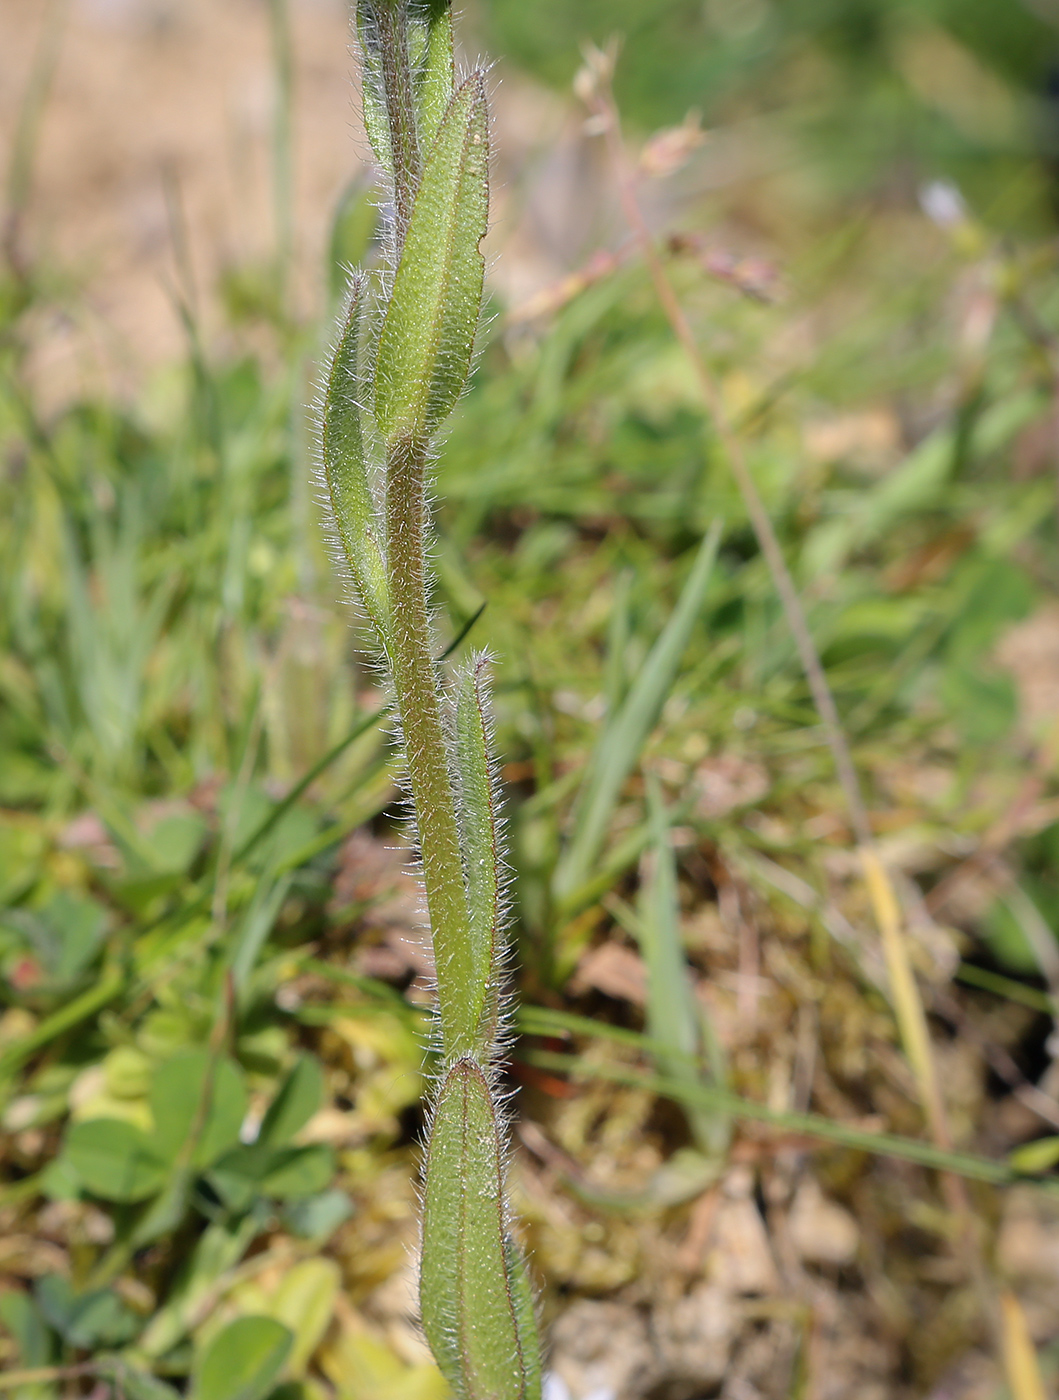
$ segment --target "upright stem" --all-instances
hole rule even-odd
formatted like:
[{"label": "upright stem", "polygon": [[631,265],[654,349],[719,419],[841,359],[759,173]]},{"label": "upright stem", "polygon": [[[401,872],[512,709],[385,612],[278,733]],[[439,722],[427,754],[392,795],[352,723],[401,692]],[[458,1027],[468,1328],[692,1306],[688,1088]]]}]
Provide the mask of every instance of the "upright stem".
[{"label": "upright stem", "polygon": [[464,947],[467,913],[455,796],[446,757],[448,749],[432,652],[426,564],[427,510],[425,496],[426,447],[422,443],[403,441],[393,448],[388,465],[386,493],[386,525],[391,617],[389,652],[415,810],[437,971],[439,1001],[446,1055],[470,1049],[463,1010],[451,993],[448,965]]},{"label": "upright stem", "polygon": [[399,254],[411,214],[421,163],[416,121],[411,69],[408,52],[406,3],[402,0],[398,5],[380,4],[376,9],[379,38],[379,56],[385,93],[393,164],[397,244]]}]

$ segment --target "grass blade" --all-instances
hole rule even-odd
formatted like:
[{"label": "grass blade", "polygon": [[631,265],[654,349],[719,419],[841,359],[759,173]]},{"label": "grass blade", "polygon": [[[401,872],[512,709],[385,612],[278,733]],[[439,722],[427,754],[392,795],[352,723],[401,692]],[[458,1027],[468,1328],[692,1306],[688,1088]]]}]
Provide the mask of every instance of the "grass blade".
[{"label": "grass blade", "polygon": [[954,1175],[995,1185],[1006,1185],[1030,1181],[1039,1188],[1059,1195],[1059,1178],[1028,1178],[1006,1162],[939,1147],[932,1142],[861,1129],[816,1114],[779,1111],[714,1086],[687,1083],[623,1066],[586,1062],[578,1055],[532,1050],[522,1055],[527,1063],[549,1070],[598,1078],[646,1090],[673,1101],[723,1111],[734,1119],[764,1123],[780,1130],[875,1155],[888,1156]]},{"label": "grass blade", "polygon": [[555,872],[554,891],[561,909],[566,909],[571,897],[587,880],[605,842],[609,823],[626,779],[632,772],[670,692],[708,586],[721,535],[721,524],[715,521],[704,540],[677,606],[646,660],[626,700],[606,729],[590,761],[589,771],[575,807],[573,836]]},{"label": "grass blade", "polygon": [[[648,972],[647,1033],[667,1050],[655,1056],[660,1072],[693,1085],[701,1081],[701,1055],[705,1049],[711,1062],[709,1075],[718,1086],[725,1087],[725,1068],[722,1053],[709,1025],[704,1025],[705,1013],[697,1005],[681,943],[676,865],[667,818],[657,783],[651,782],[648,789],[652,839],[651,870],[641,886],[640,918],[635,921],[635,933]],[[698,1147],[709,1155],[721,1155],[729,1144],[729,1124],[724,1116],[689,1104],[686,1115]]]}]

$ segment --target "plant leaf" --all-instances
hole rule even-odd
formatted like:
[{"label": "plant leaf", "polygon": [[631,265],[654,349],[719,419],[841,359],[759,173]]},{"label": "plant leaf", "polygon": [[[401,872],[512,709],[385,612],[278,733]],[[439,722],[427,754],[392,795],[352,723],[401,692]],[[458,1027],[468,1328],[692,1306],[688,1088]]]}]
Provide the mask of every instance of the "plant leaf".
[{"label": "plant leaf", "polygon": [[317,1195],[290,1201],[283,1210],[282,1217],[288,1229],[301,1238],[314,1240],[321,1244],[342,1224],[354,1214],[354,1206],[347,1193],[338,1189],[332,1189]]},{"label": "plant leaf", "polygon": [[11,1288],[0,1293],[0,1321],[17,1344],[19,1359],[24,1367],[31,1368],[45,1366],[53,1360],[57,1342],[46,1322],[38,1301],[28,1293],[19,1289]]},{"label": "plant leaf", "polygon": [[[634,930],[647,970],[647,1031],[651,1038],[677,1053],[673,1056],[655,1053],[660,1073],[698,1084],[702,1076],[696,1061],[704,1048],[709,1052],[713,1081],[723,1088],[726,1084],[723,1054],[706,1021],[706,1012],[697,1005],[681,940],[676,865],[667,818],[657,782],[650,781],[648,791],[653,847],[650,875],[642,884],[641,911]],[[709,1156],[723,1154],[730,1136],[728,1119],[722,1114],[688,1104],[684,1108],[697,1145]]]},{"label": "plant leaf", "polygon": [[1018,1147],[1008,1155],[1008,1161],[1016,1171],[1030,1175],[1040,1174],[1049,1171],[1059,1163],[1059,1136],[1047,1136]]},{"label": "plant leaf", "polygon": [[450,1067],[438,1095],[427,1149],[420,1292],[424,1331],[441,1371],[462,1400],[529,1400],[540,1395],[539,1342],[523,1263],[506,1227],[501,1139],[487,1081],[478,1064],[463,1058]]},{"label": "plant leaf", "polygon": [[281,1149],[275,1156],[273,1164],[261,1183],[266,1194],[281,1200],[300,1199],[318,1194],[330,1184],[335,1172],[335,1162],[333,1150],[325,1144],[312,1144],[302,1147]]},{"label": "plant leaf", "polygon": [[573,834],[554,875],[554,890],[561,904],[574,901],[579,887],[587,881],[606,840],[607,829],[625,781],[634,768],[670,692],[709,583],[721,533],[720,522],[715,522],[704,540],[675,609],[648,656],[627,698],[604,732],[592,756],[583,787],[575,806]]},{"label": "plant leaf", "polygon": [[305,1259],[293,1266],[285,1275],[270,1303],[275,1317],[291,1329],[294,1339],[287,1369],[289,1374],[295,1378],[301,1377],[330,1323],[341,1282],[340,1268],[332,1259]]},{"label": "plant leaf", "polygon": [[76,1293],[68,1278],[54,1273],[37,1280],[35,1291],[41,1309],[48,1321],[70,1346],[84,1350],[117,1346],[128,1342],[142,1330],[145,1321],[125,1305],[118,1295],[109,1289],[99,1289],[84,1293]]},{"label": "plant leaf", "polygon": [[274,1318],[263,1316],[244,1316],[236,1319],[215,1336],[203,1354],[195,1371],[191,1393],[193,1400],[262,1400],[278,1379],[292,1348],[293,1336],[289,1329]]},{"label": "plant leaf", "polygon": [[241,1126],[247,1110],[247,1093],[241,1070],[226,1056],[215,1056],[207,1048],[195,1048],[179,1052],[159,1067],[153,1078],[149,1099],[155,1126],[152,1142],[157,1153],[172,1161],[188,1152],[187,1164],[199,1168],[207,1166],[238,1140]]},{"label": "plant leaf", "polygon": [[485,262],[478,246],[486,231],[488,214],[488,129],[484,77],[479,71],[466,80],[453,96],[423,170],[378,345],[375,373],[375,413],[381,434],[389,445],[405,440],[426,441],[453,408],[468,378],[481,303]]},{"label": "plant leaf", "polygon": [[180,1400],[179,1392],[165,1382],[149,1373],[132,1367],[124,1362],[120,1372],[120,1392],[129,1400]]},{"label": "plant leaf", "polygon": [[237,1146],[217,1160],[209,1172],[209,1181],[231,1210],[242,1211],[259,1195],[283,1200],[304,1198],[318,1194],[330,1184],[335,1168],[333,1149],[323,1144],[276,1148],[261,1142]]},{"label": "plant leaf", "polygon": [[273,1146],[287,1143],[309,1121],[319,1108],[323,1098],[324,1088],[323,1073],[319,1062],[313,1055],[305,1054],[299,1057],[283,1082],[267,1110],[256,1141]]},{"label": "plant leaf", "polygon": [[138,1128],[124,1120],[97,1118],[72,1124],[66,1133],[64,1155],[88,1191],[102,1199],[129,1203],[143,1200],[157,1193],[168,1178],[170,1164],[158,1152],[154,1143]]},{"label": "plant leaf", "polygon": [[419,169],[419,154],[415,118],[415,104],[408,39],[407,0],[358,0],[357,23],[361,51],[362,89],[365,127],[376,158],[393,183],[399,221],[403,219],[410,205]]},{"label": "plant leaf", "polygon": [[329,368],[324,393],[321,432],[323,466],[335,529],[356,590],[377,631],[384,637],[387,611],[387,589],[385,568],[375,529],[375,511],[363,433],[359,396],[362,391],[360,360],[366,281],[358,275],[351,283],[338,339]]},{"label": "plant leaf", "polygon": [[451,0],[432,0],[422,14],[411,19],[409,30],[409,44],[414,86],[417,126],[421,151],[428,152],[433,143],[454,90],[454,66]]},{"label": "plant leaf", "polygon": [[137,1350],[149,1358],[160,1357],[176,1345],[194,1325],[204,1301],[216,1287],[219,1279],[236,1266],[262,1225],[261,1219],[252,1212],[234,1221],[209,1225],[199,1238],[191,1254],[182,1267],[164,1305],[154,1316],[138,1343]]}]

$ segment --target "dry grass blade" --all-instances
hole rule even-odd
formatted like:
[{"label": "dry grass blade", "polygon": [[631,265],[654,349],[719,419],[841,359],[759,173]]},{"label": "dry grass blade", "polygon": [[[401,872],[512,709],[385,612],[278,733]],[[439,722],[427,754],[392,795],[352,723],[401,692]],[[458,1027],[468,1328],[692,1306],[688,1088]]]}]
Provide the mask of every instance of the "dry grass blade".
[{"label": "dry grass blade", "polygon": [[1037,1355],[1021,1303],[1013,1293],[1005,1291],[1000,1297],[1005,1369],[1013,1400],[1048,1400]]}]

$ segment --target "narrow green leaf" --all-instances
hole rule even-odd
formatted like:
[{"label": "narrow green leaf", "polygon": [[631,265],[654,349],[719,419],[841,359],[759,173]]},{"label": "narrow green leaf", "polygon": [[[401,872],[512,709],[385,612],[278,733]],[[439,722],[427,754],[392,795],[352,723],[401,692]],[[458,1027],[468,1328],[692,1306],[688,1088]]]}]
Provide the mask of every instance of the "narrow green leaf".
[{"label": "narrow green leaf", "polygon": [[454,63],[451,0],[432,0],[411,23],[409,43],[415,93],[417,126],[421,151],[425,153],[430,150],[454,91]]},{"label": "narrow green leaf", "polygon": [[618,575],[614,583],[611,612],[609,621],[604,689],[608,717],[617,714],[627,694],[627,654],[631,631],[631,617],[630,598],[633,575],[629,569],[623,569]]},{"label": "narrow green leaf", "polygon": [[488,129],[484,76],[476,72],[457,90],[445,114],[421,177],[378,346],[375,374],[375,412],[381,434],[387,443],[427,440],[453,408],[468,378],[482,297],[485,262],[478,246],[486,232],[488,213]]},{"label": "narrow green leaf", "polygon": [[1056,1002],[1049,994],[1015,980],[966,962],[961,964],[953,975],[955,980],[988,991],[1049,1015],[1054,1015],[1056,1011]]},{"label": "narrow green leaf", "polygon": [[502,939],[501,838],[490,759],[486,684],[487,659],[479,653],[459,678],[457,695],[456,746],[459,787],[459,814],[467,890],[469,948],[465,966],[460,969],[467,977],[461,999],[472,1040],[469,1046],[456,1045],[457,1050],[472,1049],[485,1061],[495,1040]]},{"label": "narrow green leaf", "polygon": [[[647,1027],[649,1036],[675,1054],[655,1054],[660,1072],[693,1084],[700,1082],[703,1072],[697,1063],[703,1050],[707,1050],[713,1082],[725,1087],[723,1055],[707,1024],[705,1010],[697,1005],[681,941],[676,864],[667,819],[657,783],[651,781],[648,790],[653,847],[651,872],[641,887],[640,917],[633,928],[648,972]],[[727,1118],[723,1114],[690,1104],[685,1111],[697,1145],[708,1155],[718,1156],[726,1149],[730,1135]]]},{"label": "narrow green leaf", "polygon": [[670,692],[708,586],[721,534],[720,522],[715,522],[706,536],[672,616],[653,647],[622,707],[608,724],[591,760],[585,782],[576,804],[572,837],[555,873],[554,888],[560,904],[587,881],[605,843],[608,826],[625,781],[632,772]]},{"label": "narrow green leaf", "polygon": [[230,952],[230,969],[233,986],[240,1000],[246,998],[251,977],[262,950],[270,935],[288,894],[293,878],[289,871],[273,881],[262,879],[256,888],[250,904],[242,918]]},{"label": "narrow green leaf", "polygon": [[357,5],[357,30],[360,48],[360,65],[364,124],[375,158],[384,171],[393,176],[393,157],[383,78],[382,45],[376,4],[362,2]]},{"label": "narrow green leaf", "polygon": [[386,572],[375,528],[375,510],[361,420],[359,396],[363,389],[360,370],[361,332],[365,298],[365,279],[356,277],[351,285],[338,340],[330,365],[324,395],[321,430],[323,465],[335,529],[358,595],[381,638],[385,637],[387,606]]},{"label": "narrow green leaf", "polygon": [[460,1400],[533,1400],[540,1395],[539,1344],[525,1269],[507,1229],[501,1139],[487,1081],[478,1064],[463,1058],[449,1069],[437,1098],[427,1151],[420,1290],[424,1331],[441,1370]]},{"label": "narrow green leaf", "polygon": [[507,1267],[507,1280],[514,1316],[519,1359],[523,1374],[521,1400],[540,1400],[542,1392],[542,1350],[538,1324],[535,1297],[525,1257],[516,1240],[509,1234],[505,1241],[505,1256]]},{"label": "narrow green leaf", "polygon": [[[818,1114],[780,1111],[712,1085],[685,1083],[659,1075],[652,1075],[626,1065],[587,1060],[578,1055],[532,1050],[523,1055],[527,1063],[553,1071],[628,1085],[685,1104],[699,1104],[728,1112],[733,1118],[764,1123],[784,1132],[803,1135],[870,1154],[886,1156],[997,1185],[1006,1185],[1028,1179],[1008,1162],[938,1147],[933,1142],[863,1129]],[[1033,1183],[1059,1196],[1059,1178],[1047,1178]]]},{"label": "narrow green leaf", "polygon": [[264,1316],[244,1316],[236,1319],[215,1336],[205,1351],[195,1371],[191,1392],[193,1400],[263,1400],[279,1377],[293,1344],[293,1337],[289,1329],[277,1320]]},{"label": "narrow green leaf", "polygon": [[365,126],[376,158],[393,183],[399,239],[407,222],[420,170],[420,155],[416,121],[414,84],[409,46],[409,0],[359,0],[357,7],[357,25],[361,51],[362,91]]},{"label": "narrow green leaf", "polygon": [[0,1052],[0,1080],[6,1079],[37,1051],[77,1024],[93,1015],[122,992],[126,985],[126,976],[122,970],[107,968],[95,985],[49,1016],[45,1017],[36,1028],[11,1043]]}]

